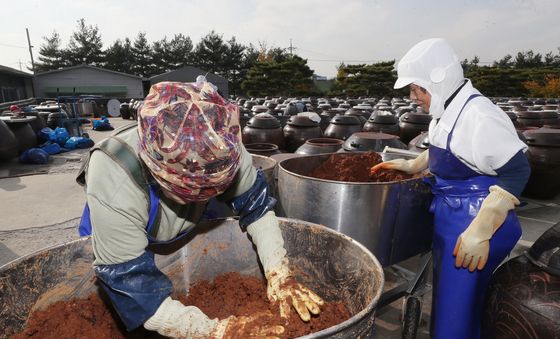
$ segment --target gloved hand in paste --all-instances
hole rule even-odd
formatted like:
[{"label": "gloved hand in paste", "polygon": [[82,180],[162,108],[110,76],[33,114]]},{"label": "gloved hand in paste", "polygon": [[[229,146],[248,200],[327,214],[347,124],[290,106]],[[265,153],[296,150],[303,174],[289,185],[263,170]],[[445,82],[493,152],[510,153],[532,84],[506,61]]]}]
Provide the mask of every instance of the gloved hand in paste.
[{"label": "gloved hand in paste", "polygon": [[370,171],[372,175],[381,169],[387,169],[398,170],[404,172],[408,174],[415,174],[424,170],[428,167],[428,149],[419,155],[414,159],[409,160],[401,159],[396,159],[380,163],[372,167]]},{"label": "gloved hand in paste", "polygon": [[[262,317],[269,317],[272,315],[266,314],[258,314],[248,317],[236,317],[232,316],[222,320],[212,319],[208,318],[199,308],[192,306],[186,306],[179,302],[168,297],[163,302],[157,310],[155,314],[144,323],[144,327],[149,330],[156,331],[161,335],[173,338],[212,338],[214,339],[248,337],[275,339],[285,331],[282,325],[276,325],[258,326],[253,324],[253,321],[262,320]],[[250,329],[246,328],[250,325]]]},{"label": "gloved hand in paste", "polygon": [[286,252],[278,220],[273,212],[269,211],[264,216],[248,226],[247,230],[257,248],[258,254],[264,269],[268,284],[267,293],[269,300],[279,303],[281,316],[287,317],[292,305],[303,321],[309,321],[312,313],[316,315],[320,313],[320,306],[325,303],[319,296],[306,287],[302,285],[295,280],[289,267],[289,261],[286,256]]},{"label": "gloved hand in paste", "polygon": [[456,258],[456,267],[468,268],[472,272],[476,269],[482,270],[487,263],[490,244],[489,241],[498,228],[503,224],[507,216],[508,212],[521,202],[515,196],[498,186],[494,185],[489,188],[490,194],[485,198],[477,215],[465,231],[458,237],[453,253]]}]

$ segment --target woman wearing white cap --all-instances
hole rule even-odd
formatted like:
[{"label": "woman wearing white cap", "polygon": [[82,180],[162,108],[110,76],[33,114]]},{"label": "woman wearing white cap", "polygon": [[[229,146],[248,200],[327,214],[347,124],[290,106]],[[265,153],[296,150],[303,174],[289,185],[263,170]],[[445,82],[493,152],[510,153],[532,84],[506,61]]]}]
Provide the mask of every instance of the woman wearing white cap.
[{"label": "woman wearing white cap", "polygon": [[429,39],[420,42],[411,48],[398,64],[398,77],[394,88],[410,87],[410,97],[433,116],[429,129],[430,148],[413,160],[399,159],[382,163],[372,168],[372,173],[381,168],[401,170],[410,173],[417,173],[428,168],[435,177],[430,181],[434,198],[431,209],[435,216],[435,224],[433,245],[434,281],[431,320],[431,330],[433,338],[480,338],[481,315],[485,294],[492,273],[512,249],[521,235],[520,224],[513,210],[530,174],[529,164],[523,152],[527,147],[518,137],[512,122],[504,112],[474,88],[470,80],[464,78],[462,68],[454,51],[444,39]]}]

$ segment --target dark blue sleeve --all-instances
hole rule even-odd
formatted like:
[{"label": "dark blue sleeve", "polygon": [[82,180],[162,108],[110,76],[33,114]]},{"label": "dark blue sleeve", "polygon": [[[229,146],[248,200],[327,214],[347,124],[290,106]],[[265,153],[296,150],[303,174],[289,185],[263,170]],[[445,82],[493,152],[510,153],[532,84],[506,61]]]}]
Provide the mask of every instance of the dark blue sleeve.
[{"label": "dark blue sleeve", "polygon": [[258,170],[256,179],[254,183],[248,191],[228,202],[228,204],[235,214],[240,217],[239,225],[244,229],[249,225],[260,218],[269,211],[273,209],[277,200],[270,196],[267,184],[262,170]]},{"label": "dark blue sleeve", "polygon": [[153,252],[145,251],[142,255],[134,259],[124,263],[111,265],[99,265],[95,267],[97,278],[101,281],[101,285],[109,297],[115,309],[128,330],[132,330],[140,326],[153,315],[164,300],[171,294],[172,288],[172,284],[168,277],[163,274],[155,265],[154,256]]},{"label": "dark blue sleeve", "polygon": [[527,158],[523,151],[519,151],[516,155],[509,160],[504,166],[496,170],[497,174],[497,185],[501,187],[519,198],[529,178],[531,172],[529,163]]}]

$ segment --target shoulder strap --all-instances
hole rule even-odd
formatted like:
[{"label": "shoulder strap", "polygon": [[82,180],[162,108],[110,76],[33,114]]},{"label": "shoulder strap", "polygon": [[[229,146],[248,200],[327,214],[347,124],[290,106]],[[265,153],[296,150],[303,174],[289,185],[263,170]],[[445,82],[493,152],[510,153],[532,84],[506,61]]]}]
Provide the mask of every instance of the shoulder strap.
[{"label": "shoulder strap", "polygon": [[151,186],[142,164],[137,155],[135,150],[117,135],[136,127],[136,123],[122,127],[109,137],[101,141],[91,148],[87,156],[83,163],[76,180],[80,185],[85,186],[85,173],[89,163],[92,152],[99,150],[106,154],[124,170],[138,188],[143,191],[148,203],[149,221],[147,227],[148,233],[154,236],[157,235],[161,213],[159,203],[159,199],[155,192],[155,188]]}]

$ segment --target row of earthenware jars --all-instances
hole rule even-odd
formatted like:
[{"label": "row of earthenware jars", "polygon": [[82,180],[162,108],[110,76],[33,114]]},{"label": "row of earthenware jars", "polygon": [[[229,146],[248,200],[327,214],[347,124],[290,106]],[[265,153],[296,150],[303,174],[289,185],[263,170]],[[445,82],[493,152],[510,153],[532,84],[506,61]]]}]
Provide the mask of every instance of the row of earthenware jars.
[{"label": "row of earthenware jars", "polygon": [[313,121],[309,116],[296,115],[292,116],[287,120],[286,125],[282,128],[280,121],[275,117],[267,113],[259,113],[250,119],[246,124],[242,131],[242,139],[244,144],[266,143],[276,145],[280,149],[284,149],[292,153],[308,139],[321,137],[322,133],[319,121]]}]

